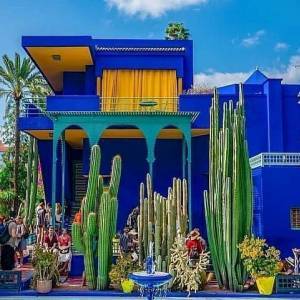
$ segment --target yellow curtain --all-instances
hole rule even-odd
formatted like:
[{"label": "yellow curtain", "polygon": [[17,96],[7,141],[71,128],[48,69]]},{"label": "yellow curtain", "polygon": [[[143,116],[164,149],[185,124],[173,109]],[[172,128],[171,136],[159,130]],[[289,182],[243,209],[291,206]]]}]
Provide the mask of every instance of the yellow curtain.
[{"label": "yellow curtain", "polygon": [[102,87],[102,111],[137,111],[148,110],[147,106],[141,105],[146,102],[154,102],[158,104],[154,106],[150,110],[171,111],[177,111],[177,101],[178,91],[181,90],[181,84],[180,79],[177,83],[176,70],[104,70],[101,83]]}]

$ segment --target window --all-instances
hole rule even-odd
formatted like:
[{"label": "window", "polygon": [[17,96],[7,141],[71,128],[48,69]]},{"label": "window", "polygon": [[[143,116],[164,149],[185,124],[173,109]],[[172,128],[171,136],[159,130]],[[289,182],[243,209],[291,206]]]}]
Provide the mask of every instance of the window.
[{"label": "window", "polygon": [[290,218],[291,220],[291,229],[296,230],[300,230],[300,208],[291,208]]}]

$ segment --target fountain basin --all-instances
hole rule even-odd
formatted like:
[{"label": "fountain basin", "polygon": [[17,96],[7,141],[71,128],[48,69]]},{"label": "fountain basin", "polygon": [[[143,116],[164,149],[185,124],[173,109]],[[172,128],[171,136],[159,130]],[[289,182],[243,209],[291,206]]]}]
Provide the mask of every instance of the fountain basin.
[{"label": "fountain basin", "polygon": [[136,272],[129,274],[129,278],[133,281],[140,286],[147,288],[152,287],[159,287],[169,282],[172,278],[171,274],[163,272],[156,272],[153,274],[149,274],[146,272]]}]

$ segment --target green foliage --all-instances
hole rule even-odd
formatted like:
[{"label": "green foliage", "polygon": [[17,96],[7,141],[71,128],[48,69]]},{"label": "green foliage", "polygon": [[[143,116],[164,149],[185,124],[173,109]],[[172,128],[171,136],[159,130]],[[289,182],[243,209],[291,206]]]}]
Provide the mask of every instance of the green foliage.
[{"label": "green foliage", "polygon": [[175,22],[173,23],[169,23],[165,31],[165,39],[168,40],[185,40],[189,39],[190,34],[188,29],[185,28],[183,23]]},{"label": "green foliage", "polygon": [[245,235],[250,235],[252,226],[252,178],[250,166],[245,131],[244,101],[242,85],[240,85],[239,100],[235,109],[233,107],[233,102],[224,103],[223,112],[223,123],[221,127],[219,124],[219,97],[215,89],[210,112],[210,134],[209,157],[209,191],[204,191],[206,221],[207,227],[209,245],[211,253],[213,265],[217,280],[220,286],[235,291],[242,291],[246,277],[246,271],[241,261],[237,246],[243,240]]},{"label": "green foliage", "polygon": [[36,244],[33,253],[32,265],[34,269],[34,274],[33,278],[36,283],[36,280],[54,280],[58,281],[59,276],[58,267],[58,256],[52,252],[46,250],[40,246],[41,245]]},{"label": "green foliage", "polygon": [[246,269],[253,278],[274,276],[279,273],[280,269],[280,251],[273,247],[268,246],[265,239],[255,238],[257,237],[251,236],[252,237],[245,236],[244,240],[240,243],[238,247],[241,254],[241,258]]},{"label": "green foliage", "polygon": [[173,276],[172,284],[172,288],[175,289],[185,290],[191,293],[192,291],[196,292],[203,289],[206,283],[206,270],[209,263],[209,252],[202,252],[197,262],[191,266],[189,261],[188,250],[185,245],[185,238],[179,235],[175,239],[175,241],[171,249],[170,272]]},{"label": "green foliage", "polygon": [[111,272],[110,270],[109,276],[111,283],[114,284],[118,285],[119,288],[121,288],[121,282],[127,279],[128,279],[128,274],[142,270],[138,263],[133,261],[131,255],[129,254],[125,254],[117,258],[116,264],[112,265]]},{"label": "green foliage", "polygon": [[0,215],[3,216],[8,216],[10,215],[11,205],[12,199],[14,198],[14,194],[13,190],[3,190],[1,191],[0,192]]}]

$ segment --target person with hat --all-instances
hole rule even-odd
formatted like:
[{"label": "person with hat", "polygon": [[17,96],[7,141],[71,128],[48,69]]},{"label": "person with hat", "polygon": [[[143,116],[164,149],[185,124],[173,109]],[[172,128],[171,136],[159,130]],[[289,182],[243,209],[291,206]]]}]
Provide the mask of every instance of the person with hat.
[{"label": "person with hat", "polygon": [[191,260],[192,259],[198,259],[201,253],[206,249],[206,245],[205,240],[201,237],[199,229],[193,229],[189,234],[186,242],[186,246],[188,250],[188,254]]}]

